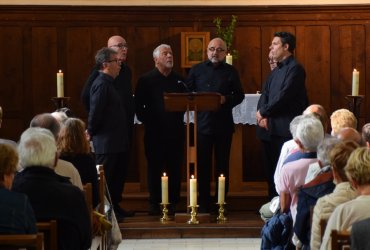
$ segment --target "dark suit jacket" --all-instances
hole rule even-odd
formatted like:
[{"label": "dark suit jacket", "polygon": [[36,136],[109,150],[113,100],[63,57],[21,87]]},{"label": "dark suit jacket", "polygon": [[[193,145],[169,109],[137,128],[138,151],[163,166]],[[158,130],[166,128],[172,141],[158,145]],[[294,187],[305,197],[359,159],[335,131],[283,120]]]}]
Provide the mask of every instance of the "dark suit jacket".
[{"label": "dark suit jacket", "polygon": [[57,219],[58,231],[58,250],[81,250],[90,248],[92,238],[90,217],[83,193],[80,189],[73,185],[65,178],[56,174],[52,169],[46,167],[34,166],[26,168],[15,176],[12,189],[14,191],[26,194],[28,197],[35,213],[37,221],[44,221],[53,219]]},{"label": "dark suit jacket", "polygon": [[351,236],[351,250],[369,250],[370,248],[370,218],[360,221],[357,222],[352,225]]},{"label": "dark suit jacket", "polygon": [[35,234],[37,231],[36,225],[36,221],[34,213],[28,198],[26,195],[14,192],[11,191],[1,186],[0,187],[0,234]]},{"label": "dark suit jacket", "polygon": [[[271,73],[263,88],[261,96],[258,103],[257,108],[262,116],[268,118],[268,131],[257,131],[257,136],[261,139],[267,140],[269,135],[272,135],[284,137],[291,137],[291,134],[289,130],[289,126],[291,121],[295,116],[300,115],[308,105],[308,99],[305,84],[305,76],[306,76],[304,68],[295,60],[293,56],[290,56],[279,64]],[[265,130],[259,127],[258,126],[258,130]]]},{"label": "dark suit jacket", "polygon": [[[120,96],[127,116],[127,124],[129,135],[130,141],[131,143],[132,134],[134,123],[135,108],[132,87],[131,82],[132,76],[132,72],[130,68],[125,64],[121,64],[120,74],[114,79],[113,84]],[[90,93],[94,80],[98,77],[99,73],[99,66],[95,65],[90,74],[86,82],[81,94],[81,100],[87,112],[91,111],[90,110]]]},{"label": "dark suit jacket", "polygon": [[88,131],[91,136],[96,154],[108,154],[124,152],[128,150],[129,145],[129,141],[127,123],[127,118],[125,110],[123,106],[122,100],[119,95],[113,84],[114,79],[110,76],[101,72],[95,80],[91,88],[90,97],[90,110],[88,118]]}]

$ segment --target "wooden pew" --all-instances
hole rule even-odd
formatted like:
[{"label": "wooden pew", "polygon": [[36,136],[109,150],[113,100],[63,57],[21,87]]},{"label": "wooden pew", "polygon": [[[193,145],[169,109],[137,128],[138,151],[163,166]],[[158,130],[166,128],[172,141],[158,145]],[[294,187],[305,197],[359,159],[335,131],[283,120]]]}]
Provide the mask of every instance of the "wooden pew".
[{"label": "wooden pew", "polygon": [[332,250],[337,250],[350,249],[350,232],[346,231],[342,231],[332,230],[331,235],[331,242]]},{"label": "wooden pew", "polygon": [[44,237],[42,233],[38,233],[36,234],[29,234],[9,235],[0,235],[0,249],[12,249],[25,248],[29,249],[42,250],[43,244],[43,237]]},{"label": "wooden pew", "polygon": [[56,220],[52,220],[48,222],[37,222],[36,225],[39,232],[43,233],[44,237],[44,250],[53,250],[58,248],[57,235],[57,222]]}]

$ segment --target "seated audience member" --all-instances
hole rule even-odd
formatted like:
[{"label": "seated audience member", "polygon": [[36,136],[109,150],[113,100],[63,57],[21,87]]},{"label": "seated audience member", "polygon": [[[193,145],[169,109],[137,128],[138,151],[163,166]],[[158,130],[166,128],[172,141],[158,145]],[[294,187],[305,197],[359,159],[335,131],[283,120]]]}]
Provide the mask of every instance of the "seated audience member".
[{"label": "seated audience member", "polygon": [[329,154],[330,164],[332,168],[333,175],[334,181],[333,181],[336,186],[333,192],[318,199],[313,211],[311,230],[310,247],[313,250],[319,250],[321,243],[321,231],[320,220],[327,220],[337,206],[343,203],[353,199],[357,196],[354,190],[352,189],[350,184],[344,171],[344,168],[350,155],[359,145],[352,141],[339,141],[334,147]]},{"label": "seated audience member", "polygon": [[52,116],[62,125],[68,118],[68,117],[65,112],[61,111],[62,110],[58,110],[56,111],[51,113]]},{"label": "seated audience member", "polygon": [[7,144],[0,144],[0,215],[0,234],[34,234],[37,232],[35,215],[27,196],[23,194],[10,191],[18,163],[18,153],[13,147]]},{"label": "seated audience member", "polygon": [[340,129],[337,135],[337,138],[343,141],[347,140],[351,140],[357,143],[361,146],[365,146],[365,144],[363,142],[361,134],[355,129],[350,127],[346,127],[341,129]]},{"label": "seated audience member", "polygon": [[332,193],[335,186],[333,182],[333,176],[330,165],[330,160],[329,158],[330,152],[339,141],[338,139],[331,137],[333,138],[325,138],[319,145],[317,149],[317,154],[318,162],[310,164],[304,185],[299,189],[296,221],[294,227],[294,234],[293,241],[295,246],[305,249],[309,248],[311,229],[311,210],[319,198],[327,194]]},{"label": "seated audience member", "polygon": [[370,123],[368,123],[364,125],[362,129],[362,139],[364,144],[368,147],[370,147]]},{"label": "seated audience member", "polygon": [[[274,181],[276,190],[279,195],[278,179],[280,176],[281,169],[283,165],[289,156],[299,151],[298,146],[295,141],[295,131],[298,124],[302,116],[297,116],[291,121],[290,126],[290,131],[292,135],[293,139],[290,140],[284,143],[282,147],[276,168],[274,175]],[[303,113],[303,115],[316,114],[319,118],[322,123],[325,132],[327,131],[328,123],[328,118],[327,114],[325,110],[321,105],[317,104],[313,104],[308,106]],[[279,207],[279,200],[278,196],[262,206],[260,210],[261,218],[265,221],[272,217],[274,212],[276,212]],[[291,157],[288,161],[295,160],[299,159],[300,153]]]},{"label": "seated audience member", "polygon": [[332,136],[336,136],[340,129],[347,127],[350,127],[356,129],[357,127],[357,120],[353,113],[347,109],[339,109],[335,111],[334,111],[330,117],[331,128],[332,128],[331,134]]},{"label": "seated audience member", "polygon": [[370,201],[370,149],[365,147],[360,147],[353,151],[349,158],[345,168],[345,172],[352,186],[359,196],[356,198],[340,205],[336,207],[327,224],[321,247],[322,250],[331,249],[331,234],[332,230],[336,230],[343,231],[343,230],[350,231],[353,223],[370,217],[370,211],[369,207]]},{"label": "seated audience member", "polygon": [[[13,140],[4,139],[0,138],[0,144],[5,144],[5,143],[10,145],[14,148],[15,148],[16,150],[17,146],[16,142],[12,141]],[[1,129],[3,114],[3,110],[1,106],[0,107],[0,127]]]},{"label": "seated audience member", "polygon": [[34,211],[37,221],[57,220],[58,242],[58,250],[89,249],[91,242],[91,225],[90,218],[84,195],[80,189],[69,182],[66,177],[59,176],[55,173],[54,169],[57,158],[57,152],[56,143],[53,135],[48,130],[41,128],[28,128],[21,136],[18,148],[19,152],[20,163],[24,170],[16,175],[13,183],[12,190],[27,195]]},{"label": "seated audience member", "polygon": [[[35,116],[31,121],[30,123],[30,127],[38,127],[48,129],[53,135],[56,141],[58,137],[60,130],[60,124],[52,115],[48,113],[43,113],[45,114],[40,114]],[[57,159],[57,164],[55,168],[55,172],[58,174],[69,178],[70,182],[78,187],[82,190],[83,189],[82,185],[81,178],[77,169],[69,162],[61,159]]]},{"label": "seated audience member", "polygon": [[77,169],[80,175],[83,184],[90,183],[92,184],[93,198],[93,204],[95,208],[98,204],[98,179],[95,161],[90,151],[89,141],[86,139],[85,132],[85,123],[81,120],[77,118],[69,118],[64,121],[64,125],[62,127],[57,140],[57,147],[60,154],[60,159],[62,159],[72,163]]},{"label": "seated audience member", "polygon": [[284,164],[279,181],[280,193],[280,204],[281,212],[286,213],[290,211],[292,216],[293,224],[294,225],[297,212],[298,192],[298,188],[304,184],[305,178],[310,164],[317,161],[316,151],[319,144],[324,138],[324,132],[322,124],[319,119],[312,115],[306,115],[300,122],[297,127],[296,136],[296,141],[300,150],[304,155],[301,159]]},{"label": "seated audience member", "polygon": [[369,250],[370,248],[370,236],[369,238],[370,232],[370,218],[368,218],[354,223],[351,230],[351,250]]}]

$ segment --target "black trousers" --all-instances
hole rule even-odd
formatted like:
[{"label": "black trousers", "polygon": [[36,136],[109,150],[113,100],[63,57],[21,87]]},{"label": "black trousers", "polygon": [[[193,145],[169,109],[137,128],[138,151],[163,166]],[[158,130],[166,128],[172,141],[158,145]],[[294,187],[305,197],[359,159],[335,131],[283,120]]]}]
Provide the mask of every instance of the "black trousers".
[{"label": "black trousers", "polygon": [[274,175],[277,163],[280,155],[281,149],[283,145],[286,141],[290,140],[292,138],[287,137],[273,136],[271,136],[269,141],[262,140],[263,149],[264,153],[264,161],[265,171],[267,176],[268,188],[268,193],[270,201],[273,197],[274,197],[278,195],[275,188],[274,177]]},{"label": "black trousers", "polygon": [[114,206],[118,206],[122,199],[122,195],[126,178],[129,161],[129,155],[128,150],[127,152],[123,152],[111,154],[96,154],[96,164],[100,164],[104,166],[105,177],[112,201]]},{"label": "black trousers", "polygon": [[158,136],[158,134],[152,133],[146,133],[144,137],[145,154],[147,159],[147,167],[148,173],[147,177],[149,193],[149,200],[151,205],[158,206],[161,201],[161,177],[165,171],[168,178],[169,201],[171,204],[175,204],[180,200],[181,177],[181,166],[183,165],[184,151],[184,141],[185,139],[183,127],[179,133],[169,133],[168,135]]},{"label": "black trousers", "polygon": [[229,161],[232,138],[232,133],[206,135],[198,133],[197,136],[197,154],[198,164],[197,168],[198,176],[198,184],[199,200],[200,210],[203,211],[208,212],[210,206],[212,202],[216,202],[216,200],[211,198],[210,190],[212,167],[213,166],[212,161],[214,154],[215,162],[215,169],[213,177],[216,183],[216,187],[215,198],[218,194],[218,177],[222,174],[226,177],[225,182],[225,195],[227,194],[229,185]]}]

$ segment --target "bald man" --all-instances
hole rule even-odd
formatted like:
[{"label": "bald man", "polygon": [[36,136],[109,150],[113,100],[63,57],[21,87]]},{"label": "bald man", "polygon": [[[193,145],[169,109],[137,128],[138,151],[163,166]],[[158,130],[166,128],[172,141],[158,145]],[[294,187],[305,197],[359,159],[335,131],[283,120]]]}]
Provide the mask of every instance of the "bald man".
[{"label": "bald man", "polygon": [[[131,83],[132,75],[131,69],[126,65],[128,50],[128,45],[126,41],[123,37],[116,35],[109,37],[107,43],[107,47],[117,52],[117,58],[121,63],[121,68],[118,76],[114,79],[113,84],[118,93],[123,104],[123,109],[126,120],[128,130],[128,143],[129,147],[127,151],[124,152],[122,161],[125,162],[124,166],[120,166],[125,169],[119,179],[121,179],[120,188],[117,190],[110,190],[117,217],[126,217],[133,216],[132,212],[125,211],[120,208],[119,204],[121,200],[129,162],[130,151],[132,143],[132,137],[134,121],[134,102]],[[83,90],[81,94],[81,99],[88,113],[90,109],[90,90],[94,81],[99,74],[99,66],[95,65],[86,82]],[[107,179],[108,182],[111,181]]]},{"label": "bald man", "polygon": [[340,129],[336,136],[339,139],[343,141],[347,140],[351,140],[359,144],[359,145],[364,146],[364,145],[361,134],[355,129],[351,127],[347,127]]}]

